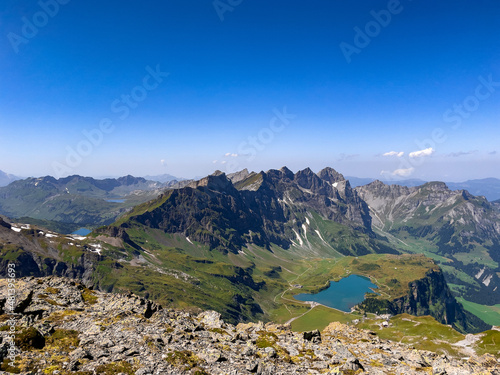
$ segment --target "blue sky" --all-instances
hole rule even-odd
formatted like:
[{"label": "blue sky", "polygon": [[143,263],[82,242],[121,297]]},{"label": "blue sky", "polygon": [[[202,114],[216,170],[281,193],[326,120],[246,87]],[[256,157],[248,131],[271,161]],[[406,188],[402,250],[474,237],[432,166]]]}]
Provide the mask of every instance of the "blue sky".
[{"label": "blue sky", "polygon": [[500,3],[494,0],[414,1],[336,1],[192,0],[110,1],[44,0],[39,1],[5,0],[0,7],[0,170],[23,176],[82,174],[96,176],[171,174],[186,177],[205,175],[217,169],[229,172],[239,169],[264,170],[288,165],[293,171],[309,166],[315,171],[329,165],[347,175],[392,179],[415,178],[455,181],[500,176],[500,37]]}]

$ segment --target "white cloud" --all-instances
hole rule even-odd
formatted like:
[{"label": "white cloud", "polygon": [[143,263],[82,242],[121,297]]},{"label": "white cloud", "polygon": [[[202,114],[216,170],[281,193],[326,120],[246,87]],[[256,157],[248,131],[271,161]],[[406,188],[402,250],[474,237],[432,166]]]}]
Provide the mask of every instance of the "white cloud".
[{"label": "white cloud", "polygon": [[382,155],[382,156],[386,156],[386,157],[390,156],[394,156],[401,157],[404,155],[404,152],[389,151],[391,152],[387,152],[383,154]]},{"label": "white cloud", "polygon": [[213,160],[212,163],[215,164],[216,164],[218,160]]},{"label": "white cloud", "polygon": [[239,155],[235,153],[227,153],[223,156],[228,157],[238,157]]},{"label": "white cloud", "polygon": [[381,173],[380,174],[384,176],[397,177],[407,177],[409,176],[413,173],[414,169],[413,167],[409,167],[411,168],[403,169],[397,169],[391,172],[392,171],[381,171]]},{"label": "white cloud", "polygon": [[162,166],[165,166],[166,164],[165,160],[163,159],[161,159],[160,162]]},{"label": "white cloud", "polygon": [[413,173],[414,169],[412,166],[411,168],[403,169],[398,169],[392,172],[393,175],[396,176],[403,177],[407,177],[411,175]]},{"label": "white cloud", "polygon": [[224,161],[221,161],[221,164],[226,164],[228,162]]},{"label": "white cloud", "polygon": [[409,154],[410,158],[412,158],[423,157],[432,155],[435,151],[433,148],[428,148],[426,149],[412,152]]}]

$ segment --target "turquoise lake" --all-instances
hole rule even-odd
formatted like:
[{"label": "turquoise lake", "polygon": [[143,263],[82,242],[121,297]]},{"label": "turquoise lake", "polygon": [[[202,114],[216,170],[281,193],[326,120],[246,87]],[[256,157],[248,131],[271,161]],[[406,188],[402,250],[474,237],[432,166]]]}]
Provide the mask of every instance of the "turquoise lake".
[{"label": "turquoise lake", "polygon": [[90,230],[86,228],[81,228],[71,234],[75,234],[73,235],[87,236],[90,232],[91,234],[91,230]]},{"label": "turquoise lake", "polygon": [[306,294],[304,293],[296,295],[294,298],[301,301],[313,301],[321,304],[330,307],[346,312],[350,312],[351,308],[364,300],[365,293],[372,292],[374,291],[369,288],[377,289],[377,286],[371,282],[369,278],[357,275],[351,275],[336,282],[332,280],[328,288],[316,294]]}]

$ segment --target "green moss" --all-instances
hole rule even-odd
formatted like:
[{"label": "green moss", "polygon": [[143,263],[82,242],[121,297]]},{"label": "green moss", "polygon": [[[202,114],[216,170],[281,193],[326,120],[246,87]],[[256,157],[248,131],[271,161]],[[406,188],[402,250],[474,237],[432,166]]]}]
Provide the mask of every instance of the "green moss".
[{"label": "green moss", "polygon": [[58,348],[66,350],[71,346],[76,347],[79,345],[79,341],[78,336],[79,332],[74,330],[56,329],[53,334],[49,336],[46,340],[46,344],[49,346]]},{"label": "green moss", "polygon": [[105,375],[121,374],[119,373],[130,375],[134,375],[135,371],[133,366],[127,362],[123,361],[119,361],[121,362],[114,362],[107,364],[99,366],[94,370],[98,374],[107,374]]},{"label": "green moss", "polygon": [[256,345],[258,348],[262,348],[273,347],[277,340],[278,342],[278,338],[275,334],[271,332],[259,331],[259,336],[256,341]]},{"label": "green moss", "polygon": [[192,352],[187,350],[181,351],[176,351],[168,353],[165,359],[168,363],[177,367],[184,367],[185,371],[191,369],[197,365],[199,361],[199,358],[195,356]]},{"label": "green moss", "polygon": [[38,296],[38,298],[39,298],[54,306],[65,306],[63,305],[58,303],[50,298],[49,297],[47,294],[40,293]]},{"label": "green moss", "polygon": [[8,373],[18,374],[22,372],[21,371],[18,366],[11,366],[10,363],[11,363],[10,359],[6,358],[6,360],[5,358],[1,364],[0,362],[0,370],[4,371]]},{"label": "green moss", "polygon": [[212,328],[208,330],[211,332],[218,333],[224,335],[228,335],[228,332],[223,329],[219,328]]},{"label": "green moss", "polygon": [[95,294],[95,292],[87,288],[85,288],[82,293],[82,297],[84,301],[85,302],[92,305],[97,303],[98,298],[97,297]]},{"label": "green moss", "polygon": [[29,327],[31,328],[24,329],[20,332],[16,334],[16,336],[14,340],[17,347],[24,351],[29,351],[33,349],[42,349],[45,345],[45,339],[38,330],[33,327]]}]

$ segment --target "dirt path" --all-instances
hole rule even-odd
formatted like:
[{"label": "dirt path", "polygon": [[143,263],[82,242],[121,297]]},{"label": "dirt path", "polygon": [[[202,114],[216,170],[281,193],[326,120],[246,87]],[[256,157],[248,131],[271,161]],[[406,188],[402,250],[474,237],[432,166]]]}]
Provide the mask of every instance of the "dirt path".
[{"label": "dirt path", "polygon": [[471,356],[475,355],[476,353],[474,349],[471,347],[483,336],[485,335],[481,334],[476,334],[478,335],[470,334],[465,335],[465,339],[460,341],[453,344],[451,345],[460,347],[461,351],[465,354]]}]

